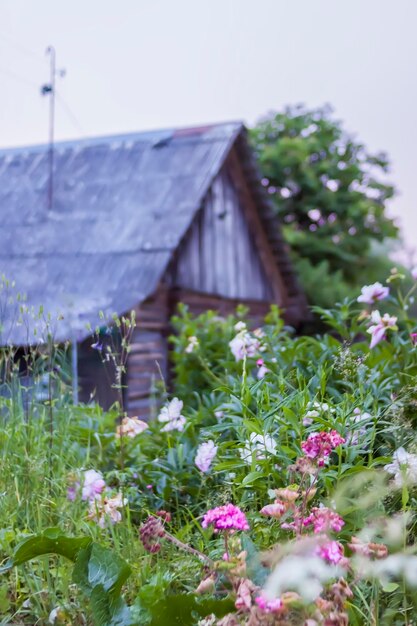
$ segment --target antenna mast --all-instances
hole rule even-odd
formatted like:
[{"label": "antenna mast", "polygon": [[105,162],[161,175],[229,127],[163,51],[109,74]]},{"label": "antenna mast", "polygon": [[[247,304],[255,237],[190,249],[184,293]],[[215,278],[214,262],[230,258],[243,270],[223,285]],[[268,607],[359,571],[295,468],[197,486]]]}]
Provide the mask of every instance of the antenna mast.
[{"label": "antenna mast", "polygon": [[41,96],[49,96],[49,142],[48,165],[49,169],[48,192],[48,209],[52,211],[54,196],[54,141],[55,119],[55,81],[57,74],[61,77],[65,76],[65,70],[56,71],[56,52],[54,46],[50,46],[46,49],[46,53],[50,58],[50,82],[41,86]]}]

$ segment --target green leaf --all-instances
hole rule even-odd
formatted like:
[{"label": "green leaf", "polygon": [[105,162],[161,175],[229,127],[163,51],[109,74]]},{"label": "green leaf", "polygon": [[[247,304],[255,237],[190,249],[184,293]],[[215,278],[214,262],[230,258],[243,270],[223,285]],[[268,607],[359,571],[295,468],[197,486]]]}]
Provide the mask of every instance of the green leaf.
[{"label": "green leaf", "polygon": [[40,535],[27,538],[18,545],[12,557],[2,569],[4,571],[15,565],[19,565],[39,556],[50,554],[61,555],[74,562],[73,580],[90,600],[95,626],[134,626],[130,610],[120,596],[121,588],[131,572],[129,565],[111,550],[93,542],[89,537],[72,538],[64,536],[58,528],[50,528]]},{"label": "green leaf", "polygon": [[10,602],[8,596],[8,586],[5,582],[0,588],[0,614],[4,614],[9,610],[10,606]]},{"label": "green leaf", "polygon": [[259,553],[257,550],[255,545],[251,539],[247,536],[243,535],[241,540],[243,549],[247,554],[246,560],[247,568],[247,576],[257,585],[261,587],[263,586],[269,573],[268,568],[262,565]]},{"label": "green leaf", "polygon": [[192,594],[178,594],[176,595],[169,595],[161,599],[149,609],[152,615],[151,622],[151,626],[194,626],[199,618],[205,617],[213,613],[219,618],[234,610],[234,604],[232,600],[228,598],[222,599],[204,599]]},{"label": "green leaf", "polygon": [[382,590],[387,593],[391,593],[397,590],[399,587],[398,583],[392,582],[385,582],[387,583],[382,584]]},{"label": "green leaf", "polygon": [[264,473],[260,471],[255,471],[251,472],[242,480],[241,487],[247,487],[255,482],[259,479],[265,477]]},{"label": "green leaf", "polygon": [[93,618],[94,622],[94,626],[135,626],[129,609],[123,599],[119,596],[113,601],[102,585],[98,585],[93,588],[90,596],[90,600]]},{"label": "green leaf", "polygon": [[19,565],[37,557],[49,554],[55,554],[60,555],[74,562],[76,559],[81,549],[89,545],[92,540],[88,537],[71,538],[61,534],[61,531],[57,528],[50,528],[45,530],[42,534],[30,537],[22,541],[16,548],[11,560],[6,564],[8,568]]}]

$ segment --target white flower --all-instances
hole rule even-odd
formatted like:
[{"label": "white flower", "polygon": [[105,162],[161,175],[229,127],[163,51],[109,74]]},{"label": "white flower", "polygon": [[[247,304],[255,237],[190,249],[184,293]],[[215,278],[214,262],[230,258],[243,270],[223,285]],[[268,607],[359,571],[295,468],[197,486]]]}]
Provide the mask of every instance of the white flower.
[{"label": "white flower", "polygon": [[266,458],[268,454],[273,455],[276,453],[277,444],[275,440],[268,434],[263,435],[254,433],[251,433],[248,441],[246,442],[245,447],[240,449],[240,456],[247,464],[251,464],[252,460],[252,455],[254,455],[256,460],[262,460]]},{"label": "white flower", "polygon": [[303,419],[303,424],[304,426],[308,426],[312,424],[314,420],[314,418],[319,417],[320,413],[316,410],[309,410],[311,411],[307,411]]},{"label": "white flower", "polygon": [[417,556],[411,554],[401,553],[388,555],[386,558],[373,560],[367,559],[361,559],[360,564],[362,575],[367,577],[374,578],[382,583],[389,582],[395,579],[404,579],[410,587],[417,587]]},{"label": "white flower", "polygon": [[396,325],[397,317],[389,316],[386,312],[382,318],[378,310],[374,310],[371,315],[371,320],[373,323],[366,331],[372,335],[372,338],[370,344],[371,349],[376,346],[379,342],[385,338],[386,330],[390,329],[395,330],[397,329]]},{"label": "white flower", "polygon": [[393,455],[393,462],[384,466],[385,471],[394,476],[394,484],[398,487],[402,487],[406,483],[410,483],[414,484],[417,483],[417,455],[408,453],[403,447],[401,447],[395,451]]},{"label": "white flower", "polygon": [[127,499],[123,499],[121,493],[119,493],[115,496],[110,498],[104,497],[100,500],[92,501],[90,504],[88,519],[95,521],[103,529],[108,521],[112,524],[118,523],[122,520],[122,516],[119,510],[125,505],[127,504]]},{"label": "white flower", "polygon": [[82,500],[94,500],[98,498],[106,486],[106,484],[101,473],[94,470],[88,470],[84,472],[84,480],[82,488]]},{"label": "white flower", "polygon": [[186,418],[180,413],[183,407],[183,402],[175,397],[167,405],[162,408],[158,417],[158,421],[167,424],[160,430],[163,432],[173,431],[174,430],[183,431],[186,422]]},{"label": "white flower", "polygon": [[212,462],[217,453],[218,449],[213,440],[210,440],[199,445],[196,455],[195,460],[195,464],[200,471],[204,473],[208,472],[210,468]]},{"label": "white flower", "polygon": [[339,189],[339,181],[337,180],[328,180],[325,184],[326,186],[330,191],[335,192]]},{"label": "white flower", "polygon": [[229,346],[234,356],[236,361],[243,360],[245,356],[252,357],[256,354],[259,349],[260,345],[259,340],[251,335],[245,331],[241,331],[229,342]]},{"label": "white flower", "polygon": [[411,275],[414,280],[417,280],[417,266],[416,266],[411,269]]},{"label": "white flower", "polygon": [[50,612],[48,619],[48,623],[51,624],[55,624],[55,623],[60,616],[61,618],[62,612],[62,611],[61,607],[57,606]]},{"label": "white flower", "polygon": [[383,286],[379,281],[371,285],[367,285],[363,286],[361,290],[361,295],[357,299],[357,301],[362,303],[369,304],[373,304],[377,301],[383,300],[388,297],[389,293],[389,288]]},{"label": "white flower", "polygon": [[198,339],[194,336],[190,336],[188,339],[188,344],[185,349],[185,352],[188,353],[192,353],[199,343]]},{"label": "white flower", "polygon": [[140,434],[148,428],[148,424],[144,421],[140,420],[136,417],[125,417],[120,425],[116,428],[116,438],[120,438],[122,436],[127,436],[133,438]]},{"label": "white flower", "polygon": [[309,402],[307,406],[308,410],[305,415],[303,419],[303,426],[309,426],[314,422],[314,418],[319,417],[321,413],[326,412],[334,413],[335,411],[334,407],[329,407],[328,403],[322,403],[315,401],[313,402]]},{"label": "white flower", "polygon": [[371,415],[367,412],[362,413],[359,408],[355,408],[351,419],[351,423],[349,427],[350,432],[346,436],[346,442],[355,445],[359,444],[359,439],[363,437],[366,433],[366,422],[371,419]]},{"label": "white flower", "polygon": [[257,374],[257,378],[259,379],[263,379],[267,372],[268,374],[269,370],[266,366],[263,365],[259,367]]},{"label": "white flower", "polygon": [[307,554],[300,555],[289,555],[285,557],[277,564],[267,580],[264,589],[266,596],[270,598],[279,597],[284,591],[293,591],[297,592],[308,602],[312,602],[319,596],[323,589],[323,584],[341,574],[341,569],[336,566],[326,564],[322,559],[317,556],[311,556]]},{"label": "white flower", "polygon": [[234,325],[234,329],[238,332],[242,331],[246,331],[246,325],[243,321],[239,321]]}]

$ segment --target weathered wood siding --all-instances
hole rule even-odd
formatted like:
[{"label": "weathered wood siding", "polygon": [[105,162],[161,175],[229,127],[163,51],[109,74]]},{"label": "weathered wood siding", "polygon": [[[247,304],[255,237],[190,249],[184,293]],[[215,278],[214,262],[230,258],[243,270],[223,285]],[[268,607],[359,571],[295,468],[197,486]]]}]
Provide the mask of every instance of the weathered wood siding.
[{"label": "weathered wood siding", "polygon": [[[172,303],[174,307],[179,303],[185,304],[193,315],[199,315],[209,310],[213,310],[222,316],[226,316],[235,312],[237,306],[243,302],[237,299],[228,299],[210,294],[206,294],[188,289],[178,289],[172,291]],[[252,327],[256,327],[262,325],[265,317],[270,309],[270,303],[257,300],[246,300],[242,303],[249,308],[248,318]]]},{"label": "weathered wood siding", "polygon": [[169,273],[169,280],[173,286],[221,296],[232,299],[249,300],[274,301],[270,282],[267,277],[263,263],[246,215],[244,203],[233,182],[230,173],[224,168],[214,181],[208,193],[203,206],[181,246]]},{"label": "weathered wood siding", "polygon": [[142,419],[154,416],[157,406],[154,396],[155,391],[159,385],[165,385],[167,373],[167,356],[168,352],[167,341],[169,316],[168,297],[168,290],[161,286],[155,294],[139,307],[136,312],[137,327],[134,331],[131,344],[131,351],[128,357],[126,382],[127,386],[125,397],[126,410],[130,416],[137,415]]}]

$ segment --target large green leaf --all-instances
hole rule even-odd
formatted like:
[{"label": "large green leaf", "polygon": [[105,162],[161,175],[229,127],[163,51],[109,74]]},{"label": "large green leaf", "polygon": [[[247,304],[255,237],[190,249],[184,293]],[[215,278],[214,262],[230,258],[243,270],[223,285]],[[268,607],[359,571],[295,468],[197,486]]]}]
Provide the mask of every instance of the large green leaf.
[{"label": "large green leaf", "polygon": [[132,619],[130,609],[119,595],[113,601],[110,596],[104,589],[102,585],[98,585],[93,588],[90,597],[90,601],[94,623],[94,626],[136,626]]},{"label": "large green leaf", "polygon": [[73,579],[87,595],[97,586],[101,586],[104,591],[114,596],[119,593],[124,583],[130,575],[131,570],[127,563],[119,557],[111,550],[95,543],[92,543],[80,552],[75,564],[73,572]]},{"label": "large green leaf", "polygon": [[152,617],[150,622],[151,626],[194,626],[198,620],[211,614],[221,617],[235,610],[234,604],[232,600],[227,598],[223,599],[208,599],[202,598],[193,594],[176,594],[174,595],[168,595],[164,597],[150,608]]},{"label": "large green leaf", "polygon": [[93,541],[88,537],[71,538],[62,534],[59,528],[48,528],[40,535],[32,536],[24,540],[18,544],[11,559],[3,567],[0,572],[29,561],[37,557],[50,554],[57,554],[75,562],[80,550],[88,546]]},{"label": "large green leaf", "polygon": [[131,572],[129,565],[111,550],[93,542],[89,537],[70,538],[62,534],[59,528],[49,528],[40,535],[30,537],[21,542],[16,548],[12,557],[2,569],[4,571],[43,555],[53,554],[65,557],[74,562],[73,577],[74,581],[90,600],[94,626],[134,626],[130,610],[120,596],[121,588]]}]

